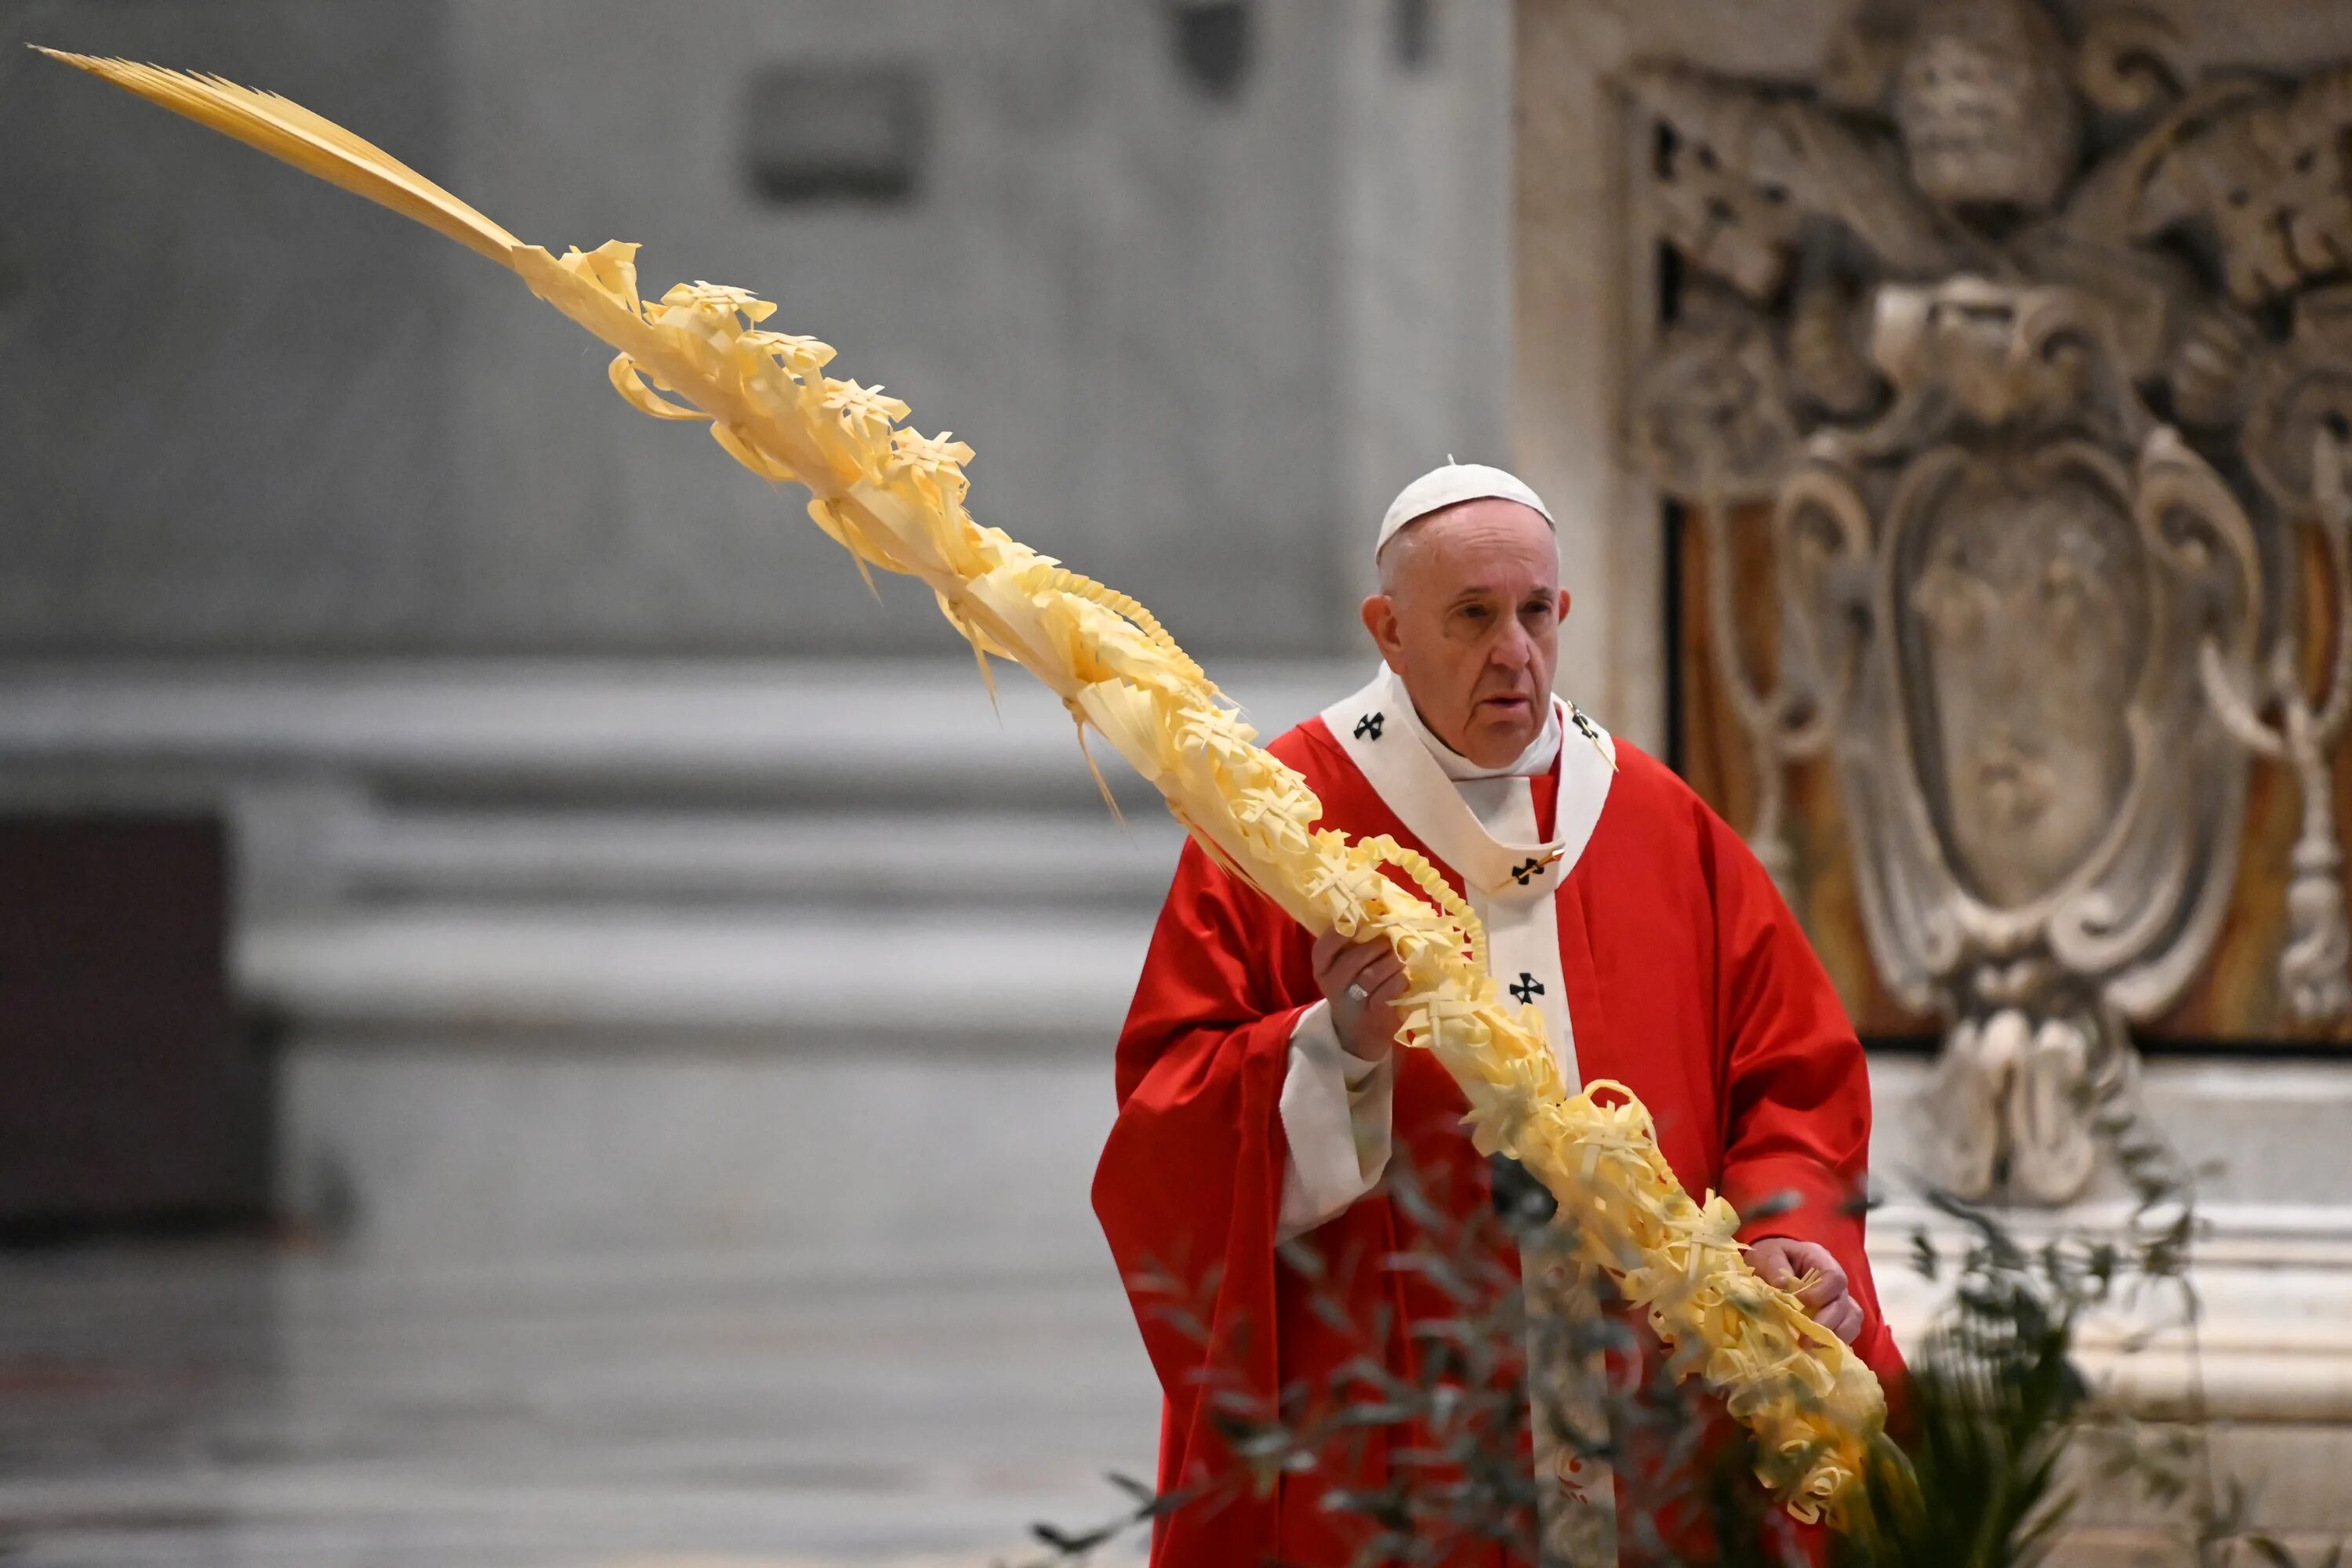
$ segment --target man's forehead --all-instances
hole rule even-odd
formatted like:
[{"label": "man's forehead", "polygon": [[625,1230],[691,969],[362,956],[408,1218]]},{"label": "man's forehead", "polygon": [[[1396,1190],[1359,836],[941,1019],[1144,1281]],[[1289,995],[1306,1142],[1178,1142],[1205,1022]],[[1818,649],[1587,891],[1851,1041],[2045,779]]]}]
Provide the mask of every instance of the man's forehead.
[{"label": "man's forehead", "polygon": [[1523,581],[1530,566],[1548,571],[1556,581],[1559,566],[1557,538],[1549,522],[1539,512],[1515,500],[1481,497],[1448,507],[1414,521],[1391,540],[1384,563],[1414,578],[1507,569],[1511,576]]}]

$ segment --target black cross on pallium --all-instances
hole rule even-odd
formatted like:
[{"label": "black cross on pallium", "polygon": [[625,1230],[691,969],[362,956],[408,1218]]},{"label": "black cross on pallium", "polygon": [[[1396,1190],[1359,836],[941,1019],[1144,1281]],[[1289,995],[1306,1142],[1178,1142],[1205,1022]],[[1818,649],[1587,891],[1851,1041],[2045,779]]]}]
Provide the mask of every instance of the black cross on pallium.
[{"label": "black cross on pallium", "polygon": [[1508,988],[1510,994],[1522,1005],[1529,1004],[1535,996],[1545,994],[1546,987],[1528,972],[1522,972],[1517,982]]},{"label": "black cross on pallium", "polygon": [[1582,710],[1571,707],[1571,721],[1575,727],[1589,740],[1598,744],[1600,737],[1597,728]]},{"label": "black cross on pallium", "polygon": [[1369,738],[1376,741],[1381,738],[1384,722],[1384,714],[1377,711],[1360,717],[1353,731],[1355,737],[1360,739]]},{"label": "black cross on pallium", "polygon": [[1522,887],[1529,885],[1532,879],[1542,873],[1548,862],[1538,858],[1530,858],[1522,866],[1513,868],[1510,874],[1517,884]]}]

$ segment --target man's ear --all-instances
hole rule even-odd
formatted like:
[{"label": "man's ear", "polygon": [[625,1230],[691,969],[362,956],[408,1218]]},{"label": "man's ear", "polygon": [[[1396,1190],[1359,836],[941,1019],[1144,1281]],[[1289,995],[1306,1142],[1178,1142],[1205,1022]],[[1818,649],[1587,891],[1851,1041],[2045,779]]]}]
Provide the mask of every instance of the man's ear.
[{"label": "man's ear", "polygon": [[1564,622],[1570,613],[1571,596],[1570,591],[1563,587],[1559,592],[1558,618]]},{"label": "man's ear", "polygon": [[1400,646],[1397,631],[1397,616],[1391,598],[1383,594],[1376,594],[1363,600],[1360,611],[1362,622],[1380,651],[1391,664]]}]

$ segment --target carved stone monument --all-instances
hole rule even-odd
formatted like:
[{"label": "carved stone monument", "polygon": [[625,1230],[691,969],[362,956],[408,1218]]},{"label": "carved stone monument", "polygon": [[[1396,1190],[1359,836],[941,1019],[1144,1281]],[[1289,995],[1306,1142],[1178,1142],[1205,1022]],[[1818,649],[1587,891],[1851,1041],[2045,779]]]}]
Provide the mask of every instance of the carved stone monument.
[{"label": "carved stone monument", "polygon": [[[2127,1028],[2168,1008],[2207,963],[2235,890],[2251,761],[2279,763],[2301,796],[2275,984],[2294,1017],[2340,1020],[2352,1006],[2333,756],[2352,708],[2352,510],[2344,478],[2352,406],[2352,66],[2290,77],[2199,68],[2161,16],[2140,8],[2058,12],[2032,0],[1866,0],[1849,13],[1814,80],[1801,89],[1654,61],[1622,79],[1658,137],[1643,208],[1680,267],[1675,311],[1635,386],[1629,424],[1642,465],[1706,531],[1715,647],[1759,780],[1751,842],[1779,877],[1791,877],[1784,780],[1801,760],[1825,759],[1838,788],[1872,962],[1903,1004],[1947,1021],[1936,1086],[1937,1175],[1963,1193],[2064,1202],[2095,1173],[2097,1107],[2133,1076]],[[1743,666],[1733,556],[1744,530],[1769,531],[1779,654],[1769,675]]]}]

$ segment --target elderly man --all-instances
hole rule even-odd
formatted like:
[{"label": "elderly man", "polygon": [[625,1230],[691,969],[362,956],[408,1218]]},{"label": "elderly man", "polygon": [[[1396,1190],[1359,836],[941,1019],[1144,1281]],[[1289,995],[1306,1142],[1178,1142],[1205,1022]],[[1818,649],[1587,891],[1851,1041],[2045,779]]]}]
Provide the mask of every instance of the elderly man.
[{"label": "elderly man", "polygon": [[[1361,608],[1384,665],[1370,684],[1271,744],[1320,796],[1326,826],[1391,837],[1427,854],[1486,922],[1493,973],[1542,1014],[1569,1081],[1619,1080],[1652,1110],[1662,1149],[1687,1190],[1723,1192],[1748,1215],[1751,1262],[1885,1372],[1897,1367],[1864,1258],[1859,1203],[1871,1110],[1863,1053],[1830,984],[1769,879],[1738,837],[1664,766],[1610,735],[1552,691],[1564,592],[1551,517],[1531,489],[1499,469],[1451,463],[1407,487],[1382,521],[1376,548],[1381,589]],[[1493,1178],[1457,1126],[1464,1100],[1435,1061],[1395,1049],[1401,970],[1386,946],[1314,938],[1192,846],[1182,854],[1117,1053],[1118,1119],[1100,1163],[1094,1197],[1165,1391],[1160,1490],[1206,1492],[1158,1521],[1152,1562],[1171,1568],[1349,1563],[1370,1528],[1345,1504],[1407,1475],[1437,1437],[1409,1421],[1365,1428],[1266,1487],[1231,1487],[1233,1395],[1286,1394],[1290,1410],[1325,1408],[1366,1348],[1401,1378],[1428,1373],[1423,1324],[1463,1317],[1464,1303],[1426,1270],[1395,1266],[1418,1250],[1456,1255],[1491,1214]],[[1618,1512],[1656,1504],[1635,1495],[1622,1466],[1613,1484]],[[1448,1562],[1502,1563],[1501,1546],[1462,1547]]]}]

